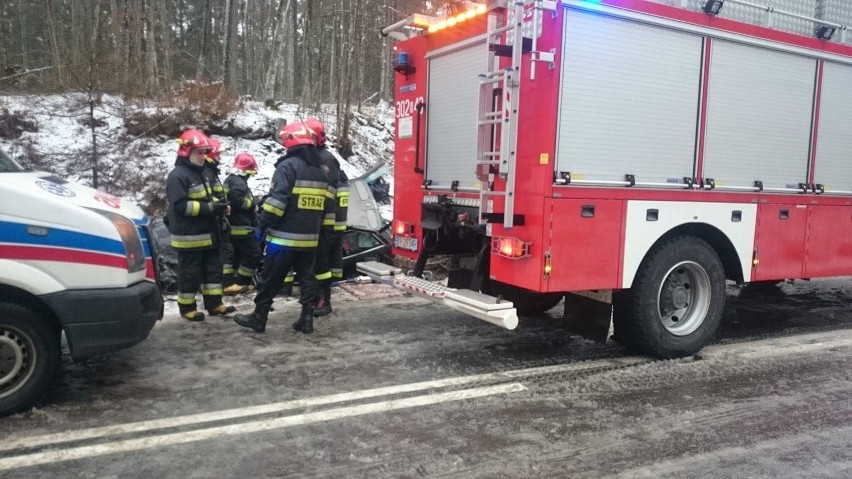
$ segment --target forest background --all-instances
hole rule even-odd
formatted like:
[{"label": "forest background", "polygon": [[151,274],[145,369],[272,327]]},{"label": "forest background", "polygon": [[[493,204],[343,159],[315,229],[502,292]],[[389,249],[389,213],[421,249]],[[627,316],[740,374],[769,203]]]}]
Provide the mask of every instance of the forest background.
[{"label": "forest background", "polygon": [[[381,29],[413,13],[431,13],[435,6],[429,2],[408,0],[5,0],[0,3],[0,96],[0,131],[0,138],[27,166],[56,171],[55,155],[71,155],[61,173],[118,195],[127,195],[159,178],[162,172],[130,178],[118,171],[110,171],[112,162],[103,159],[123,143],[123,155],[144,154],[146,137],[160,142],[188,127],[199,127],[212,134],[241,139],[273,138],[275,126],[242,128],[233,120],[246,105],[261,103],[265,109],[285,111],[279,117],[321,116],[333,129],[337,149],[345,159],[355,153],[351,134],[354,121],[365,118],[363,108],[390,102],[393,90],[391,39],[381,36]],[[44,117],[75,116],[74,146],[64,151],[47,151],[37,145],[49,138]],[[121,129],[112,124],[115,117],[122,118]]]}]

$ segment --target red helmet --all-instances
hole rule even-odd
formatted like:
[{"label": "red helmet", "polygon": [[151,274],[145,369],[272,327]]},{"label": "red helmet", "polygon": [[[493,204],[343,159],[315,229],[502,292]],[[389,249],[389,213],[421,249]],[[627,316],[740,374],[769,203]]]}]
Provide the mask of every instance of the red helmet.
[{"label": "red helmet", "polygon": [[221,154],[226,148],[222,146],[220,141],[209,136],[210,149],[206,156],[210,160],[216,163],[219,163]]},{"label": "red helmet", "polygon": [[255,159],[250,153],[246,152],[241,152],[235,157],[234,164],[234,168],[240,170],[249,175],[257,174],[258,167],[257,163]]},{"label": "red helmet", "polygon": [[201,149],[209,151],[211,148],[210,140],[202,131],[192,129],[184,132],[176,141],[180,145],[177,152],[178,156],[189,156],[192,151],[197,149]]},{"label": "red helmet", "polygon": [[315,118],[308,118],[304,123],[317,134],[317,146],[325,146],[326,140],[326,134],[324,125],[319,119]]},{"label": "red helmet", "polygon": [[297,122],[282,127],[279,132],[279,135],[285,148],[290,148],[303,145],[311,145],[316,146],[316,133],[301,122]]}]

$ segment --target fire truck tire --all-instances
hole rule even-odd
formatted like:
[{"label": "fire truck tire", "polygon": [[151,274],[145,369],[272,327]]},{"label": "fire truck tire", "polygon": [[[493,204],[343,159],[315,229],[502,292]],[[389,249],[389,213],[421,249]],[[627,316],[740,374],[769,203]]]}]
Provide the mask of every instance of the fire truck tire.
[{"label": "fire truck tire", "polygon": [[59,369],[61,356],[60,341],[60,333],[56,328],[52,327],[31,309],[12,303],[0,303],[0,417],[25,410],[43,395],[54,379]]},{"label": "fire truck tire", "polygon": [[[725,277],[723,267],[718,255],[707,242],[695,237],[675,237],[658,245],[644,259],[639,269],[629,294],[627,318],[620,318],[624,334],[618,330],[618,320],[614,326],[619,341],[640,352],[663,358],[685,357],[696,353],[714,336],[720,322],[725,302]],[[629,326],[624,326],[625,319],[629,320]]]}]

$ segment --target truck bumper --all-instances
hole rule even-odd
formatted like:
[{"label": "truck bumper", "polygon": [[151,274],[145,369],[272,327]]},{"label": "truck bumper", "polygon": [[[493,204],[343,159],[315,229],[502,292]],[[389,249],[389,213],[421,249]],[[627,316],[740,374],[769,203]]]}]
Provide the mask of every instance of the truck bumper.
[{"label": "truck bumper", "polygon": [[137,344],[146,338],[156,321],[163,317],[163,300],[158,287],[153,283],[146,281],[125,288],[116,289],[74,290],[50,294],[42,297],[57,316],[63,327],[72,357],[76,359],[81,359],[122,349]]}]

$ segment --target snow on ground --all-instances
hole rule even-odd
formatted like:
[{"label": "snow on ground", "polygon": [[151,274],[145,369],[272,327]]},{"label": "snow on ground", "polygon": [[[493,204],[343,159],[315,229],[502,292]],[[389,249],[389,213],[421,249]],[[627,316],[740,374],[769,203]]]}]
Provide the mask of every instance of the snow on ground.
[{"label": "snow on ground", "polygon": [[[37,123],[38,132],[24,132],[20,138],[12,140],[0,138],[0,148],[12,157],[18,159],[36,156],[45,159],[43,168],[72,180],[91,185],[91,174],[88,168],[92,142],[90,129],[84,122],[89,116],[89,105],[84,94],[69,94],[0,96],[0,111],[20,112]],[[325,123],[332,146],[331,150],[338,156],[343,170],[350,178],[359,176],[378,163],[393,164],[393,111],[387,103],[363,106],[361,111],[353,112],[351,135],[355,154],[345,159],[333,148],[338,137],[333,104],[325,106],[319,111],[306,111],[293,104],[284,104],[273,110],[256,101],[245,101],[239,110],[221,122],[256,132],[271,132],[284,121],[288,123],[315,116]],[[134,112],[155,112],[153,107],[124,101],[121,96],[103,95],[93,114],[102,124],[97,129],[99,165],[118,165],[130,168],[129,161],[139,165],[128,170],[147,174],[155,171],[162,181],[173,165],[177,146],[173,138],[161,136],[133,136],[128,134],[124,119]],[[277,159],[284,153],[284,148],[272,138],[250,139],[214,135],[226,149],[222,159],[224,180],[237,153],[247,151],[255,157],[259,165],[258,175],[249,182],[259,196],[267,192]],[[142,192],[126,192],[125,196],[140,201]],[[384,208],[383,214],[390,216],[390,206]],[[392,182],[389,174],[385,180]]]}]

